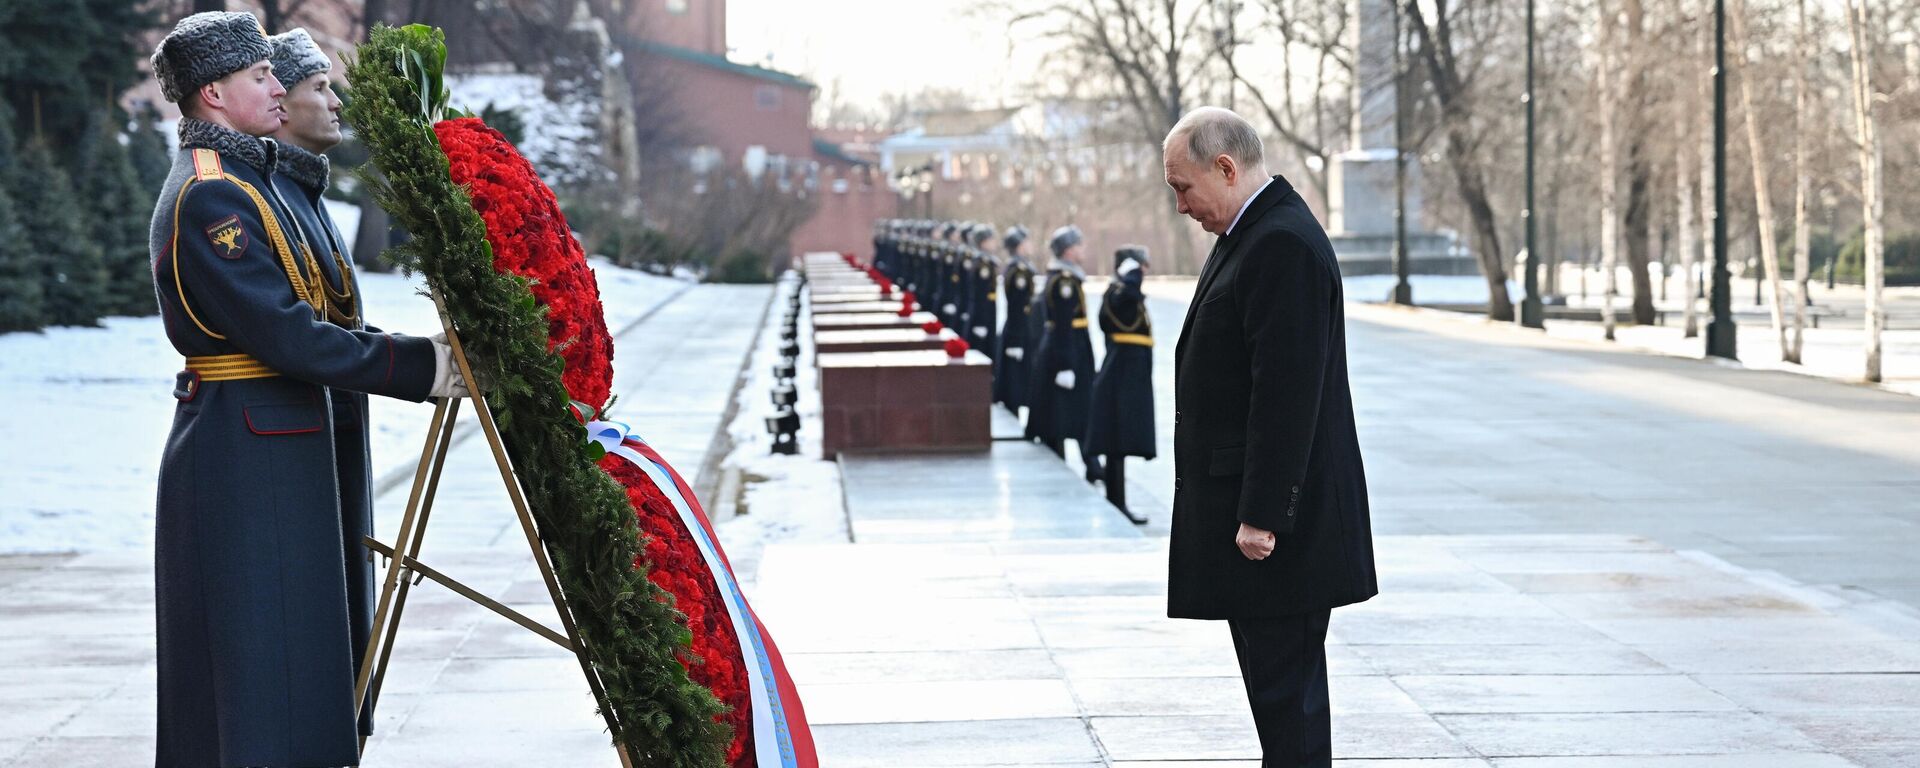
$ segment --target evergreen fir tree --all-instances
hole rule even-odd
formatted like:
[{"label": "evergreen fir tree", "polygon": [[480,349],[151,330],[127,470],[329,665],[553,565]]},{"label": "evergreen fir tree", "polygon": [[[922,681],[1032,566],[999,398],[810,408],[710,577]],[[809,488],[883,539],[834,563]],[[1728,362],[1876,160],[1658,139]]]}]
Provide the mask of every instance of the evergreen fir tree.
[{"label": "evergreen fir tree", "polygon": [[100,250],[106,278],[104,314],[148,316],[158,311],[152,285],[148,237],[155,191],[144,189],[121,141],[115,120],[104,120],[87,147],[77,187],[89,211],[90,231]]},{"label": "evergreen fir tree", "polygon": [[13,188],[19,221],[25,230],[24,244],[43,260],[39,263],[44,295],[44,325],[93,326],[108,307],[107,277],[100,250],[91,231],[88,211],[80,204],[66,171],[59,167],[45,141],[37,137],[26,142],[13,169]]},{"label": "evergreen fir tree", "polygon": [[143,101],[134,111],[134,128],[130,134],[127,152],[138,177],[140,187],[148,197],[156,197],[163,186],[171,169],[172,157],[167,138],[159,127],[160,115],[152,103]]},{"label": "evergreen fir tree", "polygon": [[4,106],[0,104],[0,332],[38,329],[45,324],[42,259],[27,239],[19,204],[16,200],[14,179],[19,159],[10,125],[11,119]]}]

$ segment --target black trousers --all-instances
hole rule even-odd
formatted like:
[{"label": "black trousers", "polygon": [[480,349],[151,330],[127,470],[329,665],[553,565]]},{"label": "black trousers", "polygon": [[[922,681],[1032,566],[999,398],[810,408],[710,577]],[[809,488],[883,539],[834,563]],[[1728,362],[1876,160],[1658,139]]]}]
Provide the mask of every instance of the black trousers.
[{"label": "black trousers", "polygon": [[1263,754],[1262,768],[1330,768],[1332,759],[1327,668],[1324,647],[1330,611],[1271,618],[1228,620]]}]

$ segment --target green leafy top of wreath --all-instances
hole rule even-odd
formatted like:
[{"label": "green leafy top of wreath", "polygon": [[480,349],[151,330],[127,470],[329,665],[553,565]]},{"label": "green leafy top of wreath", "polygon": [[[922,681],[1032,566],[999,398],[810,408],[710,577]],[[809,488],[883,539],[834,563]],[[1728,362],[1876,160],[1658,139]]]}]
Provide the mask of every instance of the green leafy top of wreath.
[{"label": "green leafy top of wreath", "polygon": [[715,718],[726,709],[707,689],[691,681],[682,663],[692,640],[683,616],[671,605],[671,596],[646,578],[647,565],[632,567],[642,544],[629,500],[621,486],[595,465],[582,426],[570,416],[560,357],[548,350],[548,322],[523,277],[497,272],[482,218],[472,209],[467,191],[453,183],[432,125],[446,111],[447,95],[442,76],[446,54],[443,31],[422,25],[376,28],[346,68],[353,93],[344,114],[369,150],[378,173],[361,173],[377,201],[414,239],[386,252],[386,257],[407,270],[420,272],[439,294],[473,364],[485,370],[494,385],[486,393],[593,667],[604,687],[603,714],[611,713],[612,737],[637,765],[701,768],[723,766],[731,729]]}]

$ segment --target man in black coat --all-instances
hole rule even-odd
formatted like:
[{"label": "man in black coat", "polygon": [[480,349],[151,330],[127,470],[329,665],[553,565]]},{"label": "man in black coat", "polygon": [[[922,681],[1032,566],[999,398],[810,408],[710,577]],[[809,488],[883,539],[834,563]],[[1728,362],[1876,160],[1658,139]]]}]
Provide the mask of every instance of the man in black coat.
[{"label": "man in black coat", "polygon": [[1267,177],[1259,135],[1247,121],[1226,109],[1198,108],[1177,122],[1164,144],[1166,181],[1176,194],[1180,210],[1219,237],[1202,270],[1175,352],[1175,489],[1170,548],[1168,609],[1169,617],[1228,620],[1268,768],[1332,764],[1324,641],[1331,609],[1365,600],[1378,593],[1365,482],[1347,374],[1340,275],[1331,244],[1302,197],[1280,176]]},{"label": "man in black coat", "polygon": [[1123,246],[1115,253],[1115,276],[1104,294],[1099,321],[1106,343],[1105,356],[1093,383],[1085,444],[1087,452],[1104,457],[1103,480],[1108,500],[1134,523],[1147,523],[1146,517],[1130,510],[1126,501],[1124,463],[1128,455],[1150,460],[1157,454],[1154,419],[1152,328],[1141,286],[1150,259],[1145,246]]}]

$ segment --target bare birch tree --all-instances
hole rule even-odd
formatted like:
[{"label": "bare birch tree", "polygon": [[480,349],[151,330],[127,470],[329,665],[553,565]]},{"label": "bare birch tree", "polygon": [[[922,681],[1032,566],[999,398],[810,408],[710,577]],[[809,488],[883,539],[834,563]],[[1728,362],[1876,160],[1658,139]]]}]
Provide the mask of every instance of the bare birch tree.
[{"label": "bare birch tree", "polygon": [[1759,230],[1760,258],[1771,298],[1769,307],[1772,327],[1778,339],[1783,359],[1791,359],[1792,351],[1783,317],[1783,293],[1777,252],[1776,223],[1772,204],[1767,153],[1763,150],[1758,114],[1753,96],[1752,82],[1754,78],[1753,51],[1754,42],[1749,34],[1745,0],[1733,0],[1731,18],[1736,47],[1741,51],[1740,87],[1756,203],[1755,208]]},{"label": "bare birch tree", "polygon": [[1850,43],[1851,93],[1855,114],[1855,136],[1858,160],[1861,167],[1861,192],[1864,229],[1865,327],[1865,380],[1874,383],[1882,380],[1882,333],[1885,323],[1884,308],[1881,303],[1884,280],[1884,202],[1882,198],[1881,158],[1882,154],[1877,122],[1876,97],[1872,84],[1872,51],[1870,45],[1871,26],[1868,0],[1846,0],[1845,9]]}]

